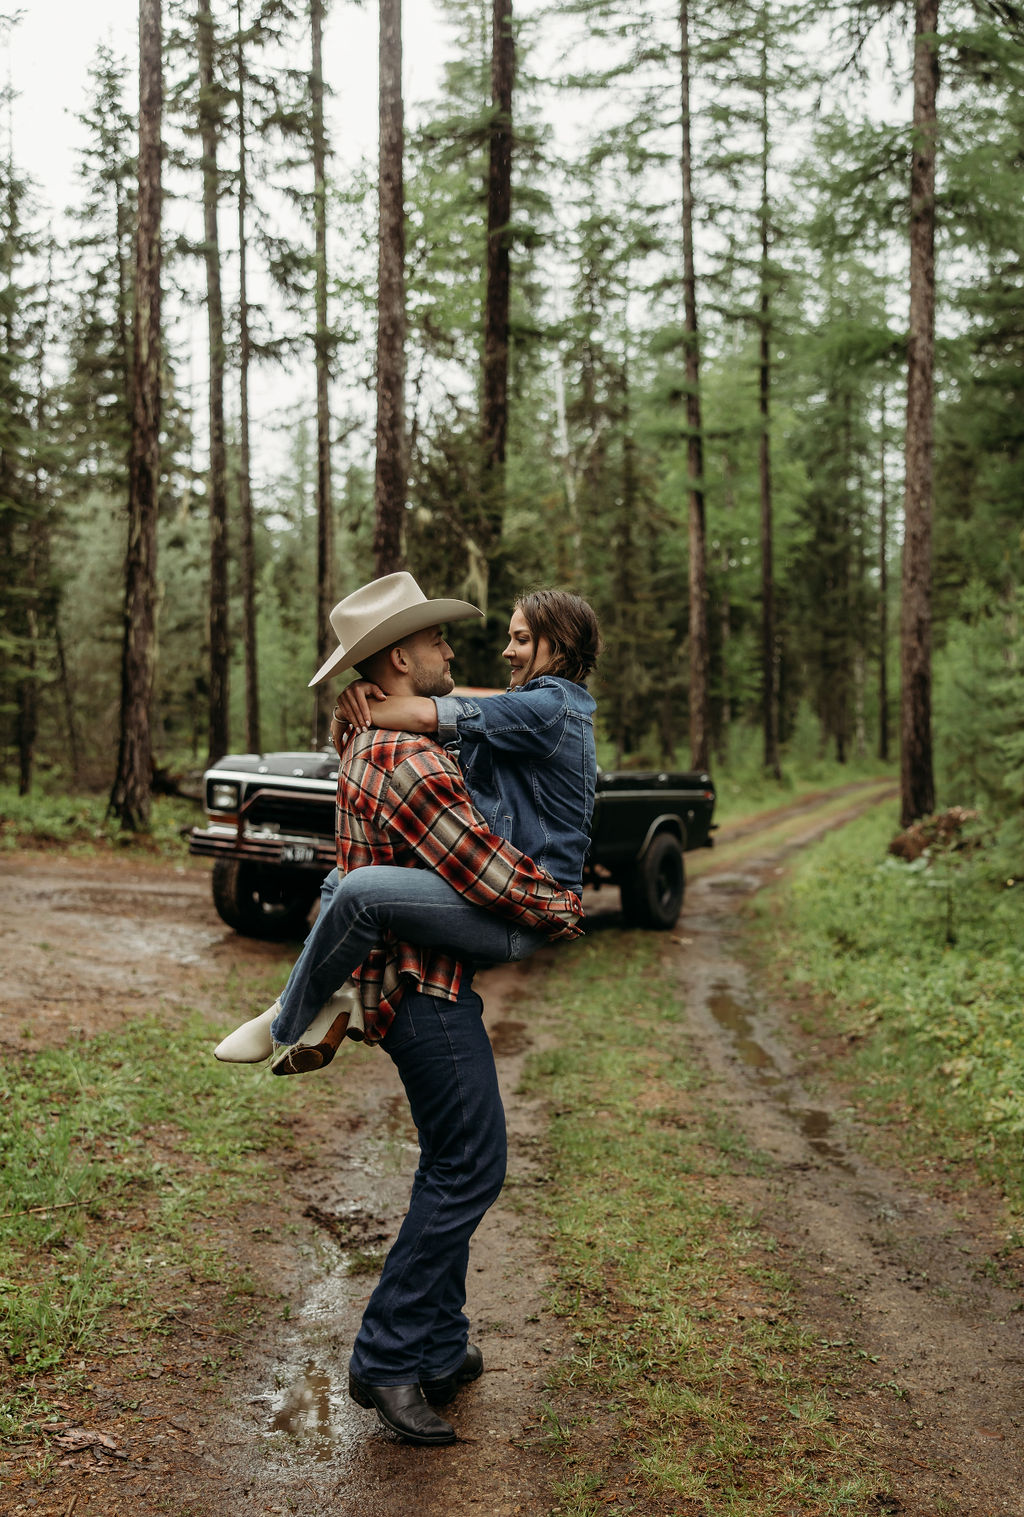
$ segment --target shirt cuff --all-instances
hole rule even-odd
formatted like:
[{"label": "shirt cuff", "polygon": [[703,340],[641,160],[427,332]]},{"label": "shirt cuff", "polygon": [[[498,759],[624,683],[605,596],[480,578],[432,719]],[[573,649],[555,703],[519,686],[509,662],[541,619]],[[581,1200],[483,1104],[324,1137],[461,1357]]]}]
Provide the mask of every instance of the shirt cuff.
[{"label": "shirt cuff", "polygon": [[459,702],[457,697],[450,696],[432,697],[437,710],[437,741],[441,746],[446,747],[459,742],[458,726]]}]

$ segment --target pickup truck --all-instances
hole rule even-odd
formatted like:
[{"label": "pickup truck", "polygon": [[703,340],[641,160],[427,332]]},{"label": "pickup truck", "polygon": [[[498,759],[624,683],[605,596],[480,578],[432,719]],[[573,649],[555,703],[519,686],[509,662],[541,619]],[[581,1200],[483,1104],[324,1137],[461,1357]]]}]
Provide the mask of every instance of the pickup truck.
[{"label": "pickup truck", "polygon": [[[190,830],[190,853],[214,858],[212,885],[215,908],[225,923],[243,935],[268,938],[302,935],[323,877],[335,864],[334,820],[338,759],[332,746],[316,752],[228,755],[204,775],[204,802],[208,826]],[[617,885],[625,918],[630,925],[666,930],[676,923],[682,907],[685,885],[684,851],[712,845],[715,788],[707,772],[598,772],[591,844],[583,878],[588,886]]]}]

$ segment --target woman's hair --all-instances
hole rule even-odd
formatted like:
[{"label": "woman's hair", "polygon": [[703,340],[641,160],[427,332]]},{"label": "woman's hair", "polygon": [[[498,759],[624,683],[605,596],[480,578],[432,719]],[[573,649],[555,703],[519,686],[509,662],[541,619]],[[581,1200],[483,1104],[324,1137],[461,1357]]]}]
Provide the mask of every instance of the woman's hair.
[{"label": "woman's hair", "polygon": [[547,638],[551,648],[551,660],[539,673],[559,676],[582,685],[593,670],[602,647],[597,617],[588,602],[576,595],[556,589],[541,589],[522,593],[514,603],[525,618],[534,641],[534,658],[530,674],[537,660],[537,646],[541,637]]}]

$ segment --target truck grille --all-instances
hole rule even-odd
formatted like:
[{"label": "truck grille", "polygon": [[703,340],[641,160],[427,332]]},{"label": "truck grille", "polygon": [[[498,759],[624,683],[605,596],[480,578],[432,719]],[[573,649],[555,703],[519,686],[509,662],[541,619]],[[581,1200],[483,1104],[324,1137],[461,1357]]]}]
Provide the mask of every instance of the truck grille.
[{"label": "truck grille", "polygon": [[307,794],[291,796],[277,792],[259,791],[243,805],[241,821],[245,828],[273,828],[289,835],[306,835],[333,838],[334,832],[335,803],[333,797],[315,798]]}]

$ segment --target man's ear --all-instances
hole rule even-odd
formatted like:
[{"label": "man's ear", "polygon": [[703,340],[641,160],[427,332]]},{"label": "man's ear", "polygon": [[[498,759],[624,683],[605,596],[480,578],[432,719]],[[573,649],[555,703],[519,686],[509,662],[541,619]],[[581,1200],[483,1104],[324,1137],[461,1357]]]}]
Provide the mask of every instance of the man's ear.
[{"label": "man's ear", "polygon": [[389,649],[387,654],[389,665],[398,673],[403,675],[409,672],[410,666],[404,648],[400,643]]}]

